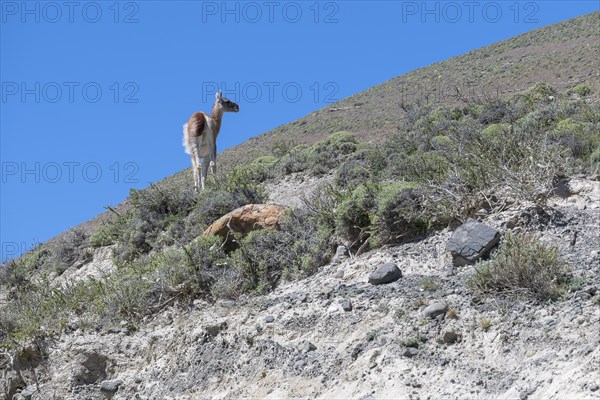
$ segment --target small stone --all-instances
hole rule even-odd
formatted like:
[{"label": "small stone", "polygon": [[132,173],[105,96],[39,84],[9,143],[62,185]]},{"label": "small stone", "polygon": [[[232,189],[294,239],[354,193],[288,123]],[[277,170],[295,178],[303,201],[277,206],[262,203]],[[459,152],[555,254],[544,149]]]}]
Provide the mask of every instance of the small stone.
[{"label": "small stone", "polygon": [[231,300],[221,300],[219,303],[220,306],[227,308],[231,308],[235,306],[235,301]]},{"label": "small stone", "polygon": [[457,333],[450,331],[448,331],[444,333],[443,338],[442,338],[445,343],[450,344],[454,344],[458,339],[458,334],[455,334]]},{"label": "small stone", "polygon": [[438,365],[440,366],[444,366],[448,363],[447,362],[446,358],[442,357],[438,359]]},{"label": "small stone", "polygon": [[302,293],[298,295],[297,300],[298,303],[306,303],[308,298],[306,293]]},{"label": "small stone", "polygon": [[227,322],[223,322],[218,324],[213,324],[205,326],[206,333],[211,337],[215,337],[222,331],[226,329],[227,329]]},{"label": "small stone", "polygon": [[325,299],[329,299],[332,295],[334,291],[333,287],[328,286],[321,289],[322,298]]},{"label": "small stone", "polygon": [[439,301],[441,302],[436,302],[431,304],[424,309],[422,313],[424,317],[432,318],[433,319],[437,317],[439,315],[443,315],[447,312],[448,308],[448,304],[444,301]]},{"label": "small stone", "polygon": [[411,358],[417,355],[419,351],[415,348],[413,347],[409,347],[407,348],[406,348],[403,354],[403,356]]},{"label": "small stone", "polygon": [[377,285],[390,283],[396,281],[402,277],[402,273],[395,263],[386,263],[378,266],[378,268],[372,273],[370,275],[368,281],[373,285]]},{"label": "small stone", "polygon": [[349,252],[347,247],[342,245],[341,245],[337,247],[336,253],[332,259],[332,263],[338,263],[349,256]]},{"label": "small stone", "polygon": [[298,346],[298,350],[302,353],[308,353],[308,352],[316,350],[317,348],[314,344],[306,340],[303,340]]},{"label": "small stone", "polygon": [[528,397],[529,396],[527,392],[525,391],[524,391],[519,394],[519,399],[522,400],[526,400]]},{"label": "small stone", "polygon": [[344,271],[342,270],[338,270],[340,271],[337,271],[335,275],[333,276],[338,279],[342,279],[344,276]]},{"label": "small stone", "polygon": [[579,291],[575,293],[574,297],[577,299],[588,300],[591,298],[591,294],[587,292],[583,291]]},{"label": "small stone", "polygon": [[266,323],[270,323],[274,322],[274,317],[271,315],[269,315],[265,317],[265,321]]},{"label": "small stone", "polygon": [[25,400],[29,400],[37,390],[36,386],[32,385],[29,385],[21,391],[21,395]]},{"label": "small stone", "polygon": [[110,334],[117,334],[122,332],[122,328],[116,327],[115,327],[108,329],[107,333],[108,332]]},{"label": "small stone", "polygon": [[600,388],[600,386],[598,384],[595,384],[591,385],[589,389],[590,389],[590,391],[594,392],[599,390]]},{"label": "small stone", "polygon": [[294,362],[294,368],[297,369],[303,369],[306,363],[302,360],[301,360]]},{"label": "small stone", "polygon": [[106,397],[110,399],[116,393],[119,388],[123,383],[123,381],[118,379],[117,380],[113,380],[103,381],[100,386],[100,392]]},{"label": "small stone", "polygon": [[344,299],[343,301],[342,299],[341,305],[342,309],[347,312],[352,311],[352,304],[350,300],[348,299]]}]

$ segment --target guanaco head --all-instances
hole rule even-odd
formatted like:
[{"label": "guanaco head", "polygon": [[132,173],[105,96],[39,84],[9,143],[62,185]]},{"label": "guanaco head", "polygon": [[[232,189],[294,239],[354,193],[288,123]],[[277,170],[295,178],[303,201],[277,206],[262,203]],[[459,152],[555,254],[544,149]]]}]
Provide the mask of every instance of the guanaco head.
[{"label": "guanaco head", "polygon": [[215,97],[216,98],[215,105],[219,105],[223,110],[225,112],[239,112],[239,105],[226,98],[225,99],[222,95],[222,91],[218,91],[220,92],[216,92]]}]

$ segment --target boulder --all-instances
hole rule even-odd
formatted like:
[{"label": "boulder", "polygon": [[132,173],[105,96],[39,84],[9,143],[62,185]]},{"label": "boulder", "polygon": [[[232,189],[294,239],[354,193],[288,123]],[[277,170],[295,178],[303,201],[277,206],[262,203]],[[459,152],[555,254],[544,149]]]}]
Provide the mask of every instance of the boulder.
[{"label": "boulder", "polygon": [[393,263],[385,263],[378,266],[377,270],[370,274],[368,281],[373,285],[377,285],[389,283],[396,281],[402,277],[402,274],[399,268]]},{"label": "boulder", "polygon": [[252,231],[265,228],[273,228],[278,229],[280,219],[288,207],[272,204],[249,204],[232,211],[220,218],[207,228],[203,234],[204,237],[219,236],[226,240],[226,248],[235,248],[234,242],[236,237],[245,235]]},{"label": "boulder", "polygon": [[497,245],[500,239],[500,232],[493,228],[485,224],[479,222],[473,219],[469,219],[462,225],[454,231],[445,248],[451,252],[455,266],[461,266],[474,263],[479,259],[489,253],[492,248]]},{"label": "boulder", "polygon": [[119,379],[115,379],[117,380],[111,380],[103,381],[100,386],[100,391],[105,397],[109,399],[112,398],[119,388],[123,383],[123,381]]},{"label": "boulder", "polygon": [[434,302],[429,305],[424,309],[422,313],[423,317],[433,319],[440,315],[444,315],[447,312],[448,308],[448,304],[444,301],[440,301],[438,302]]}]

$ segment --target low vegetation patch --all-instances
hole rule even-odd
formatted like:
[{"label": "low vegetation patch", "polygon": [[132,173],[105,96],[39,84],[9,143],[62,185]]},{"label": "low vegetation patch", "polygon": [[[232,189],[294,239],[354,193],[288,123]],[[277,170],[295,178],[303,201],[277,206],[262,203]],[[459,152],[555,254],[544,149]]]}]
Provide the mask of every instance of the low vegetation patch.
[{"label": "low vegetation patch", "polygon": [[[270,153],[227,173],[208,177],[208,189],[195,194],[188,186],[176,189],[155,185],[129,194],[130,208],[99,227],[89,237],[75,230],[50,247],[45,245],[2,267],[2,285],[10,294],[10,302],[0,309],[0,341],[8,342],[38,335],[60,332],[74,318],[92,325],[122,320],[138,320],[176,302],[185,302],[200,297],[210,300],[270,291],[281,279],[296,279],[312,273],[330,260],[337,245],[345,244],[355,253],[424,235],[484,208],[502,207],[507,202],[530,200],[543,207],[558,177],[570,173],[590,173],[600,170],[600,109],[583,86],[563,94],[543,83],[510,98],[476,101],[457,107],[402,105],[405,114],[398,121],[398,132],[379,143],[360,143],[351,132],[338,132],[310,146],[279,142]],[[543,300],[557,298],[563,289],[564,269],[556,251],[527,236],[507,237],[492,259],[479,265],[470,282],[473,289],[486,292],[522,292]],[[280,222],[280,230],[259,230],[241,239],[237,250],[225,254],[218,240],[199,238],[208,225],[234,209],[247,204],[267,201],[261,183],[299,172],[315,176],[334,173],[332,183],[307,196],[302,207],[290,211]],[[118,270],[109,277],[58,287],[50,280],[91,254],[91,249],[111,245]],[[423,281],[424,290],[436,291],[436,282]]]},{"label": "low vegetation patch", "polygon": [[469,286],[475,290],[487,293],[504,293],[529,296],[542,300],[556,300],[565,290],[569,281],[564,261],[558,256],[558,250],[554,247],[549,247],[540,242],[537,237],[525,234],[509,235],[504,238],[496,252],[492,255],[491,259],[480,263],[475,267],[475,271],[468,282]]}]

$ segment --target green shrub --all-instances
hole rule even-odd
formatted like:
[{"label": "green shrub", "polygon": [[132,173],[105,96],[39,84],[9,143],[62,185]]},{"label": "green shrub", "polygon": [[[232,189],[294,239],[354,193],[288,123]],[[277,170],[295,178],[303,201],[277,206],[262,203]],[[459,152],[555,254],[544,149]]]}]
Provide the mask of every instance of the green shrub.
[{"label": "green shrub", "polygon": [[376,203],[376,188],[369,185],[361,185],[352,191],[345,200],[340,203],[336,211],[336,234],[349,242],[351,247],[360,246],[370,235],[373,213]]},{"label": "green shrub", "polygon": [[555,247],[549,247],[540,242],[538,238],[533,236],[524,234],[516,235],[509,234],[503,240],[498,249],[492,256],[490,260],[479,263],[475,268],[475,272],[467,282],[472,289],[484,292],[490,292],[520,294],[527,294],[540,300],[557,299],[563,291],[562,285],[567,281],[564,261],[561,260]]},{"label": "green shrub", "polygon": [[346,159],[337,169],[334,182],[340,188],[346,188],[355,187],[360,184],[372,180],[376,180],[386,168],[388,164],[384,153],[380,147],[367,143],[361,143],[355,152]]},{"label": "green shrub", "polygon": [[354,135],[349,132],[342,131],[332,134],[327,138],[313,145],[308,152],[308,162],[310,170],[317,175],[326,174],[341,164],[348,156],[356,151],[358,147],[358,142]]},{"label": "green shrub", "polygon": [[75,228],[68,231],[59,238],[51,247],[51,251],[47,261],[54,269],[57,274],[60,275],[75,263],[90,258],[91,254],[87,248],[89,242],[86,234],[81,229]]},{"label": "green shrub", "polygon": [[341,188],[346,188],[355,187],[360,184],[367,182],[372,176],[372,171],[369,170],[364,160],[352,158],[347,160],[337,169],[334,181],[337,186]]},{"label": "green shrub", "polygon": [[242,187],[262,182],[274,176],[274,168],[278,161],[277,157],[269,156],[264,156],[256,159],[250,164],[236,167],[231,173],[228,179],[230,188],[235,186]]},{"label": "green shrub", "polygon": [[554,87],[547,83],[543,82],[538,82],[532,87],[527,91],[527,95],[534,101],[539,102],[546,102],[550,101],[553,96],[555,99],[558,93]]},{"label": "green shrub", "polygon": [[591,154],[595,145],[600,144],[600,136],[593,125],[589,123],[584,123],[576,122],[571,118],[567,118],[558,122],[551,133],[551,136],[563,146],[569,149],[574,157],[579,158],[584,158]]},{"label": "green shrub", "polygon": [[426,217],[422,215],[420,194],[415,183],[396,183],[383,186],[377,194],[376,201],[376,209],[374,219],[374,224],[376,228],[371,244],[375,246],[415,236],[424,233],[428,227]]},{"label": "green shrub", "polygon": [[300,172],[308,169],[308,154],[310,147],[304,143],[293,148],[287,153],[281,156],[278,163],[277,167],[283,174],[287,175],[293,173]]},{"label": "green shrub", "polygon": [[494,141],[500,141],[504,140],[506,135],[510,134],[510,124],[492,124],[488,126],[483,130],[483,135],[486,139]]},{"label": "green shrub", "polygon": [[437,149],[446,149],[451,147],[453,143],[452,139],[445,135],[437,135],[432,138],[430,142],[432,148]]},{"label": "green shrub", "polygon": [[573,92],[582,97],[588,96],[592,91],[590,87],[586,85],[582,84],[579,84],[572,89]]},{"label": "green shrub", "polygon": [[47,263],[51,253],[47,245],[40,245],[17,258],[11,260],[0,266],[0,287],[3,287],[7,291],[12,288],[19,290],[29,285],[30,279],[41,271],[43,266]]}]

